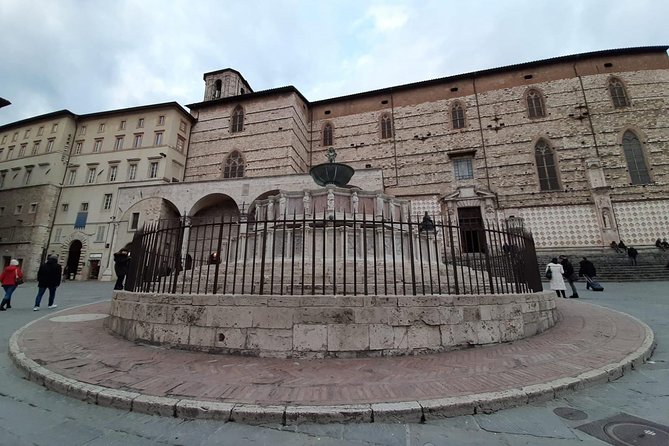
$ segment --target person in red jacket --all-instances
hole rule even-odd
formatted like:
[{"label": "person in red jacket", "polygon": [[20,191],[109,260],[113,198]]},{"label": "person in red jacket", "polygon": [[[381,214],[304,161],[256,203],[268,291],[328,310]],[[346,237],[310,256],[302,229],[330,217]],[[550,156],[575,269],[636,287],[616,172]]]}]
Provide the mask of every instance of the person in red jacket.
[{"label": "person in red jacket", "polygon": [[0,275],[0,282],[5,291],[5,295],[0,305],[0,311],[4,311],[7,309],[11,309],[11,296],[16,289],[19,283],[23,283],[23,273],[19,266],[19,262],[15,259],[12,259],[9,265],[4,269]]}]

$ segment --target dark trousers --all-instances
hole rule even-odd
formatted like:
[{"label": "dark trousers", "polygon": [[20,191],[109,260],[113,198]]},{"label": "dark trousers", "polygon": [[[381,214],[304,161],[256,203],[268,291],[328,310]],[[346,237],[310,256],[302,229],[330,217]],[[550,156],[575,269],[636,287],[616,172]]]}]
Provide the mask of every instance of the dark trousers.
[{"label": "dark trousers", "polygon": [[117,275],[117,279],[114,288],[116,290],[122,290],[124,289],[124,285],[123,283],[125,278],[125,274],[120,274],[122,275]]},{"label": "dark trousers", "polygon": [[48,305],[51,306],[54,304],[56,293],[57,286],[53,286],[51,287],[39,287],[38,292],[35,299],[34,307],[39,307],[41,303],[42,298],[44,294],[47,289],[49,290],[49,296]]}]

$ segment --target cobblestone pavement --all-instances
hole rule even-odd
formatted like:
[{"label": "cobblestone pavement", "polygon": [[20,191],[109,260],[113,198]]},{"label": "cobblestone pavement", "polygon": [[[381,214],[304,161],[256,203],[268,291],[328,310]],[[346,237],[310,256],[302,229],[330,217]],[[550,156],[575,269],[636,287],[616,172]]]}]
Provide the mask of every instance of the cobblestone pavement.
[{"label": "cobblestone pavement", "polygon": [[[13,309],[0,315],[0,335],[5,353],[0,359],[0,373],[4,374],[0,390],[0,444],[16,445],[29,444],[47,445],[148,444],[188,445],[231,444],[326,444],[434,445],[443,444],[604,444],[574,427],[622,412],[663,424],[668,424],[669,404],[669,370],[667,349],[669,309],[667,283],[649,284],[608,284],[605,293],[583,292],[582,300],[630,313],[649,324],[656,334],[658,345],[652,360],[612,383],[598,385],[557,399],[489,414],[472,415],[418,423],[392,424],[345,424],[284,426],[273,424],[262,426],[195,420],[191,421],[146,415],[87,404],[47,390],[22,378],[22,374],[10,363],[7,354],[8,339],[15,330],[44,314],[31,311],[35,284],[22,285],[13,298]],[[59,309],[108,298],[111,293],[111,284],[92,283],[65,283],[59,290]],[[412,381],[419,381],[436,372],[428,366],[435,358],[402,358],[406,363],[403,381],[404,387]],[[51,343],[68,343],[47,330],[34,332],[31,342],[47,356]],[[484,353],[488,348],[457,352],[462,355],[473,354],[484,372],[493,371],[502,363]],[[588,358],[570,358],[568,344],[557,349],[562,352],[551,361],[555,364],[564,363],[571,367],[587,366],[584,361],[597,361],[596,354]],[[574,421],[559,417],[552,411],[560,406],[585,411],[586,420]],[[235,375],[250,382],[262,377],[270,379],[267,371],[260,367],[247,367],[244,374]],[[599,321],[596,325],[605,336],[596,337],[602,351],[613,334],[606,321]],[[588,320],[587,305],[570,301],[561,303],[565,311],[577,307],[582,321]],[[144,377],[144,385],[154,389],[174,389],[155,377]],[[364,385],[371,376],[361,364],[353,383]],[[77,357],[63,362],[65,369],[75,369]],[[122,364],[122,355],[111,354],[110,363]],[[69,324],[74,328],[94,325],[95,321]],[[195,386],[190,391],[207,392],[207,387]],[[522,358],[530,363],[541,361],[536,353],[534,358]],[[97,374],[82,367],[82,372],[90,377]],[[243,358],[257,365],[258,358]],[[220,371],[218,361],[211,368]],[[565,327],[567,334],[576,327]],[[428,365],[411,361],[426,360]],[[173,365],[170,369],[178,371],[178,365]],[[477,372],[476,366],[466,371]],[[315,369],[321,374],[328,369]],[[179,373],[170,375],[173,381]],[[189,370],[185,361],[183,370]],[[438,382],[438,375],[431,382]],[[194,354],[177,352],[187,356]]]}]

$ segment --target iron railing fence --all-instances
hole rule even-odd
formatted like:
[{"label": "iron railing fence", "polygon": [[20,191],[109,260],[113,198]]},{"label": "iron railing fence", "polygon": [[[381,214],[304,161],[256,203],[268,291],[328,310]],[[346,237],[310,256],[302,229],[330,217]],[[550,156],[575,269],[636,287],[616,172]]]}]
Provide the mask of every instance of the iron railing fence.
[{"label": "iron railing fence", "polygon": [[520,229],[496,222],[460,221],[458,225],[443,219],[395,221],[376,217],[325,214],[266,220],[191,218],[158,221],[148,224],[135,234],[131,248],[131,266],[126,282],[126,290],[156,293],[291,295],[319,294],[370,295],[481,294],[530,292],[542,290],[532,235]]}]

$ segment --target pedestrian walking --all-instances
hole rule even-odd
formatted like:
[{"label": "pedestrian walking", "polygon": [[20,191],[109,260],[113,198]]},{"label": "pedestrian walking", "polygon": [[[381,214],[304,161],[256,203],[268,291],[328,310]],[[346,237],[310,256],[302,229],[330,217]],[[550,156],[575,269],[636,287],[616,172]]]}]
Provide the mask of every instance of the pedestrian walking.
[{"label": "pedestrian walking", "polygon": [[40,266],[37,277],[38,281],[38,292],[36,296],[33,311],[39,311],[42,298],[47,288],[49,292],[48,308],[52,309],[57,307],[55,300],[57,287],[61,284],[62,272],[62,267],[57,261],[57,256],[49,255],[45,263]]},{"label": "pedestrian walking", "polygon": [[630,264],[636,266],[637,264],[637,260],[638,252],[635,248],[630,246],[627,251],[628,255],[630,259]]},{"label": "pedestrian walking", "polygon": [[593,263],[583,256],[583,260],[579,264],[580,266],[578,275],[586,278],[586,290],[590,289],[591,284],[589,279],[596,277],[596,269]]},{"label": "pedestrian walking", "polygon": [[563,267],[564,272],[563,275],[567,282],[570,286],[572,290],[572,295],[568,298],[579,298],[579,296],[576,288],[574,282],[578,280],[578,277],[575,272],[573,265],[571,264],[566,256],[560,256],[561,261],[560,262]]},{"label": "pedestrian walking", "polygon": [[565,288],[566,289],[563,277],[564,270],[562,265],[559,263],[557,258],[553,258],[547,266],[546,271],[546,277],[550,279],[550,288],[555,291],[558,297],[566,298]]},{"label": "pedestrian walking", "polygon": [[10,263],[7,267],[6,266],[0,275],[0,282],[5,291],[5,295],[3,299],[0,303],[0,311],[4,311],[7,309],[11,309],[11,298],[13,293],[19,285],[23,283],[23,273],[19,265],[19,261],[11,258]]},{"label": "pedestrian walking", "polygon": [[117,278],[114,288],[114,290],[124,290],[124,279],[128,272],[129,266],[130,260],[131,262],[130,254],[127,249],[123,248],[119,252],[114,254],[114,267]]}]

